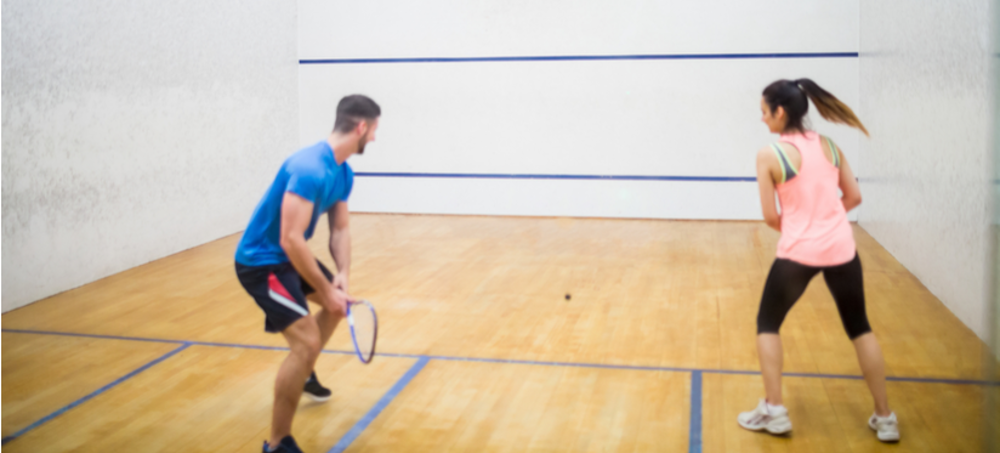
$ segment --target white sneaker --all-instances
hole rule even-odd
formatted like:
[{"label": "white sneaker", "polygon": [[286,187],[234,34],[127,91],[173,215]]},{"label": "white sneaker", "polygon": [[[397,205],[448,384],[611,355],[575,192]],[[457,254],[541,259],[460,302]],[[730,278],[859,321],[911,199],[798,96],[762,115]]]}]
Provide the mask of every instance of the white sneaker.
[{"label": "white sneaker", "polygon": [[869,420],[869,427],[877,432],[877,436],[880,441],[887,442],[895,442],[899,441],[900,437],[897,418],[894,412],[886,417],[879,417],[873,414]]},{"label": "white sneaker", "polygon": [[765,400],[761,399],[759,405],[752,411],[741,413],[738,417],[738,423],[746,429],[754,431],[766,430],[769,433],[778,435],[787,433],[792,430],[792,425],[788,417],[787,410],[783,407],[770,411]]}]

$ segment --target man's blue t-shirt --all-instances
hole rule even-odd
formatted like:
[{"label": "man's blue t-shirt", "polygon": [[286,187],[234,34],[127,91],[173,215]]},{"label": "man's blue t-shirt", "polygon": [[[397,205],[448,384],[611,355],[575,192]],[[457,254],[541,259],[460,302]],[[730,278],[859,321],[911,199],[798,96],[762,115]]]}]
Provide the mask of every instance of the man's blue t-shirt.
[{"label": "man's blue t-shirt", "polygon": [[305,233],[306,240],[312,237],[318,218],[338,201],[346,201],[352,190],[354,174],[347,162],[337,165],[332,148],[325,140],[300,150],[285,161],[267,192],[256,208],[236,250],[236,262],[249,266],[260,266],[289,262],[289,258],[280,245],[281,211],[282,201],[286,192],[292,192],[313,203],[314,207],[310,223]]}]

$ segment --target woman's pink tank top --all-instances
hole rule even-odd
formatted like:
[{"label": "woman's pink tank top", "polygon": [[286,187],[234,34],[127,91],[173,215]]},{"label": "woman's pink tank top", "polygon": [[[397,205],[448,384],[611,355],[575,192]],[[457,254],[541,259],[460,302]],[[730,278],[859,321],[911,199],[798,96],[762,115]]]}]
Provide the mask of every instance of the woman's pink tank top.
[{"label": "woman's pink tank top", "polygon": [[823,267],[843,264],[852,260],[857,252],[852,230],[838,191],[839,187],[840,169],[825,158],[819,134],[812,131],[804,133],[781,134],[780,141],[793,144],[801,154],[801,164],[795,177],[776,186],[781,208],[781,236],[778,244],[777,257],[791,260],[808,266]]}]

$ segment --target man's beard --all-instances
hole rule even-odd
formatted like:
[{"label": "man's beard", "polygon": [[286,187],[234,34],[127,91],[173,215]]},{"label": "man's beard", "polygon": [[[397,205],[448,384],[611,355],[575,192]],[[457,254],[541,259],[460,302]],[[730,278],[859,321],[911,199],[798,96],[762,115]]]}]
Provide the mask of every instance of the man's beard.
[{"label": "man's beard", "polygon": [[362,155],[363,155],[366,144],[366,141],[359,141],[357,154]]}]

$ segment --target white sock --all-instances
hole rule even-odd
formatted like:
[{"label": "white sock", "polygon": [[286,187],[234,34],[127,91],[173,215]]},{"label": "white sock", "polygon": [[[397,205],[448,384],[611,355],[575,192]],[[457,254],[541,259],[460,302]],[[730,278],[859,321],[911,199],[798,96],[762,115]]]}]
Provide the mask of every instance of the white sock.
[{"label": "white sock", "polygon": [[774,413],[778,411],[779,410],[785,411],[786,410],[784,406],[782,405],[773,405],[769,403],[765,403],[767,404],[767,408],[769,413]]}]

